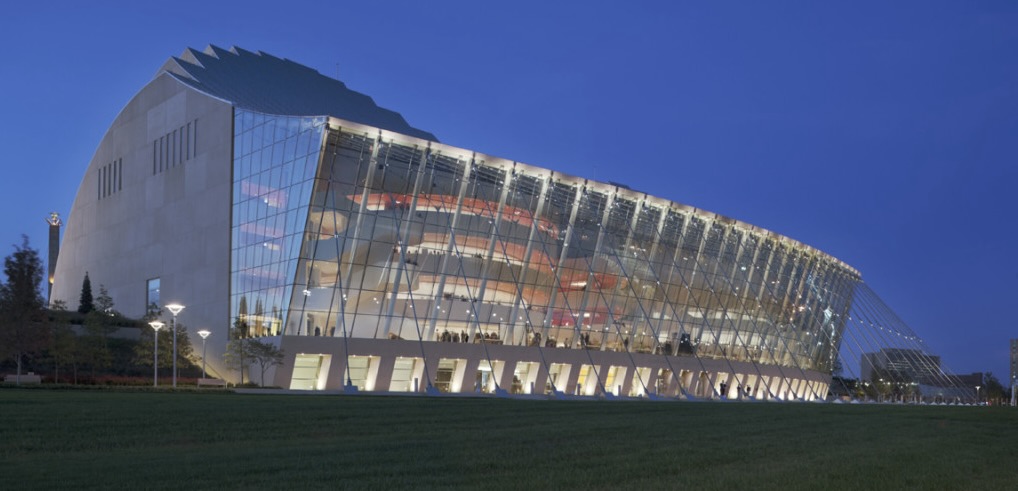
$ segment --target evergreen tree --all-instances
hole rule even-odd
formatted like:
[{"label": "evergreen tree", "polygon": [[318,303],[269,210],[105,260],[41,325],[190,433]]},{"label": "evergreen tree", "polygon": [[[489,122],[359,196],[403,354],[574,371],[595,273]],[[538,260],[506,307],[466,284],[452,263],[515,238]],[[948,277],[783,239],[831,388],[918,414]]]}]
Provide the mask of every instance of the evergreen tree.
[{"label": "evergreen tree", "polygon": [[82,286],[79,303],[78,312],[86,315],[94,310],[93,298],[90,280],[87,271],[82,284]]},{"label": "evergreen tree", "polygon": [[39,289],[44,273],[42,263],[36,250],[30,248],[27,236],[23,236],[22,246],[15,246],[15,252],[4,259],[4,272],[7,279],[6,283],[0,286],[0,358],[14,357],[20,381],[23,359],[39,352],[48,345],[49,332],[46,328],[47,316],[44,308],[45,302]]}]

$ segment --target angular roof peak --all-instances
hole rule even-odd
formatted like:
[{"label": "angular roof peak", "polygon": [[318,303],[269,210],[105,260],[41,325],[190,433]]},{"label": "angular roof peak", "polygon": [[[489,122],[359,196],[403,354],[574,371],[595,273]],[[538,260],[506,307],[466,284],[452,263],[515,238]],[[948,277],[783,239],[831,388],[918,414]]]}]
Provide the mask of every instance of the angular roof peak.
[{"label": "angular roof peak", "polygon": [[328,77],[309,67],[259,51],[253,52],[235,46],[227,50],[211,44],[201,52],[188,47],[179,57],[173,57],[162,66],[158,73],[165,72],[199,91],[230,102],[237,107],[269,114],[303,116],[332,116],[431,141],[439,141],[433,134],[413,127],[398,113],[378,106],[370,96],[349,89],[343,82]]}]

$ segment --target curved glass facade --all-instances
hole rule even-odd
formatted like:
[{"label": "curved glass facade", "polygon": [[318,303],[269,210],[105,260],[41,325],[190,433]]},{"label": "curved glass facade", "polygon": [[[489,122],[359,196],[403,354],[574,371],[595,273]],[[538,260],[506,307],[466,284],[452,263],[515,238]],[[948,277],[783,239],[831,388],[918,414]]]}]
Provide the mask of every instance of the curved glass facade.
[{"label": "curved glass facade", "polygon": [[770,366],[789,378],[807,373],[831,373],[858,273],[836,259],[784,237],[736,221],[611,184],[589,181],[452,147],[376,130],[375,134],[336,119],[268,116],[236,109],[235,128],[232,316],[253,336],[315,336],[510,346],[540,352],[544,370],[551,372],[559,349],[658,356],[671,368],[673,360],[719,360],[736,372],[762,373],[759,367]]}]

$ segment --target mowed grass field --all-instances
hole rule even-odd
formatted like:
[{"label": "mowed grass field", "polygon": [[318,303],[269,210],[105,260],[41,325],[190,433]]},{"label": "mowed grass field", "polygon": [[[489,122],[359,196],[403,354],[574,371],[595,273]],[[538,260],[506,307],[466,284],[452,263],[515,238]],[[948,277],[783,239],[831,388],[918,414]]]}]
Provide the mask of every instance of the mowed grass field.
[{"label": "mowed grass field", "polygon": [[473,489],[954,489],[965,490],[1018,489],[1018,411],[1011,408],[755,403],[604,401],[561,401],[410,397],[245,395],[226,393],[2,389],[0,399],[0,489],[259,489],[263,488],[378,489],[466,488]]}]

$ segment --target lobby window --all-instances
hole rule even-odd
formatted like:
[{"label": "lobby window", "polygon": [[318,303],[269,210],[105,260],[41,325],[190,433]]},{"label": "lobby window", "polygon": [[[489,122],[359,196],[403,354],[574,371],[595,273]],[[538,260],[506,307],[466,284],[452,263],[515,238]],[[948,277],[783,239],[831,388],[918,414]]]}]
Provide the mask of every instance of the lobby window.
[{"label": "lobby window", "polygon": [[160,278],[154,278],[147,281],[146,308],[146,312],[154,304],[158,310],[160,303]]}]

